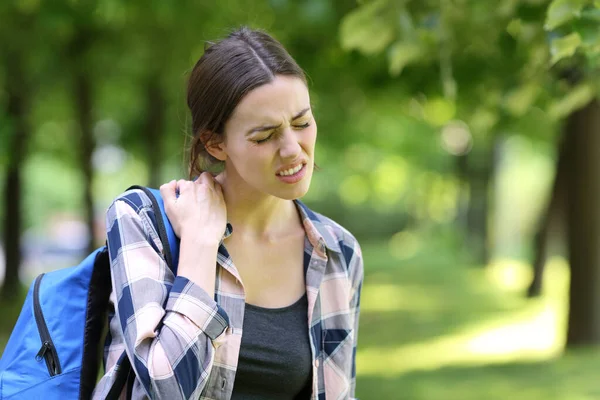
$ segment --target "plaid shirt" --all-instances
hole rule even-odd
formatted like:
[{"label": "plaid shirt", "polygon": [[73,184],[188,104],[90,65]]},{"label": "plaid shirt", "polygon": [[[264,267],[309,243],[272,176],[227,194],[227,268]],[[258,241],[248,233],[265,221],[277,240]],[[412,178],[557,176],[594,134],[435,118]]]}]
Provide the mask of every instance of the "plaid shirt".
[{"label": "plaid shirt", "polygon": [[[136,374],[133,390],[133,399],[229,399],[232,394],[243,328],[245,296],[240,276],[222,242],[218,250],[214,299],[188,279],[173,274],[166,264],[154,222],[155,217],[149,198],[140,190],[131,190],[118,197],[108,210],[106,218],[113,290],[110,297],[109,330],[105,346],[105,373],[93,393],[93,399],[103,399],[110,389],[121,361],[121,356],[125,350]],[[313,363],[312,400],[355,398],[355,361],[358,326],[360,294],[363,277],[363,263],[360,246],[354,237],[337,223],[311,210],[300,201],[294,201],[303,221],[305,232],[304,268],[308,303],[309,334]],[[228,228],[224,238],[232,233]],[[127,396],[124,388],[121,398]]]}]

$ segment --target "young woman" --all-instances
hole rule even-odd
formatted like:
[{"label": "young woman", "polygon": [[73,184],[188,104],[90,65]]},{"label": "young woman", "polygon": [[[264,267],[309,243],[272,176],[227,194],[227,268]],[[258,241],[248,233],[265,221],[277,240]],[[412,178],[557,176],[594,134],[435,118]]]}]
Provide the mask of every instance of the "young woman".
[{"label": "young woman", "polygon": [[105,374],[93,392],[96,400],[105,397],[115,379],[124,349],[136,375],[130,394],[133,399],[353,399],[355,390],[355,356],[358,328],[359,302],[363,273],[361,250],[355,238],[339,224],[315,212],[298,200],[308,191],[314,167],[314,151],[317,132],[304,73],[279,42],[263,32],[242,28],[208,48],[194,67],[188,85],[188,105],[191,111],[194,140],[191,148],[190,177],[198,179],[173,181],[161,187],[167,214],[180,241],[180,257],[176,276],[166,267],[150,201],[139,189],[126,192],[115,200],[106,214],[113,289],[108,337],[105,348]]}]

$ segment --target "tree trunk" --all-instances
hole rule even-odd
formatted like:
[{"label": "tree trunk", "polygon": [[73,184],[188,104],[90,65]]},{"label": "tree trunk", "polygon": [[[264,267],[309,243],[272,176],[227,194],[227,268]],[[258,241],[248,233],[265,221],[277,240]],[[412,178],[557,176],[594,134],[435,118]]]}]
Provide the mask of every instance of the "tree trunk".
[{"label": "tree trunk", "polygon": [[489,183],[489,179],[487,171],[478,171],[472,177],[470,184],[470,195],[467,213],[467,226],[471,251],[474,255],[476,263],[483,265],[487,264],[489,260],[488,241],[488,216],[489,200],[488,195]]},{"label": "tree trunk", "polygon": [[165,112],[166,102],[164,93],[160,85],[159,74],[154,74],[148,80],[146,86],[146,93],[147,105],[145,118],[147,122],[144,133],[145,135],[146,150],[149,174],[149,179],[148,186],[155,188],[160,187],[160,171],[162,155],[162,147],[161,142],[164,126]]},{"label": "tree trunk", "polygon": [[460,183],[458,206],[456,217],[455,221],[462,231],[466,233],[468,224],[467,221],[467,217],[469,206],[469,183],[468,154],[462,154],[455,157],[454,171]]},{"label": "tree trunk", "polygon": [[570,166],[568,184],[567,216],[568,248],[571,272],[567,342],[567,347],[600,343],[600,184],[600,107],[598,100],[594,100],[583,108],[575,112],[568,118],[566,130],[568,159]]},{"label": "tree trunk", "polygon": [[534,236],[534,250],[533,273],[532,280],[527,291],[527,297],[532,298],[541,296],[543,280],[543,274],[547,256],[547,241],[549,221],[551,209],[549,205],[542,218],[542,220],[538,229]]},{"label": "tree trunk", "polygon": [[21,248],[22,218],[22,166],[26,157],[27,144],[30,136],[30,127],[27,120],[29,105],[29,93],[23,72],[24,68],[23,61],[20,54],[14,53],[5,58],[5,63],[7,75],[6,83],[7,97],[7,113],[12,125],[8,155],[8,160],[7,172],[4,190],[5,202],[4,236],[5,260],[5,276],[1,292],[2,300],[12,300],[18,297],[20,291],[19,270],[22,259]]},{"label": "tree trunk", "polygon": [[469,247],[476,263],[484,266],[488,264],[490,256],[489,252],[488,235],[488,219],[490,204],[490,190],[495,167],[495,152],[496,140],[494,140],[487,149],[480,149],[481,153],[476,153],[472,152],[468,154],[467,159],[466,178],[468,182],[469,190],[469,199],[466,214],[466,226],[467,230]]},{"label": "tree trunk", "polygon": [[78,123],[80,128],[80,163],[84,181],[84,202],[86,223],[90,234],[88,245],[88,252],[92,252],[95,246],[94,233],[94,206],[92,189],[93,177],[93,171],[92,158],[95,146],[95,140],[93,136],[92,117],[91,113],[92,95],[91,80],[83,73],[75,77],[75,93],[77,104]]},{"label": "tree trunk", "polygon": [[527,297],[538,297],[542,292],[544,268],[546,261],[550,229],[553,223],[561,222],[564,217],[564,212],[566,197],[566,188],[569,170],[566,148],[567,137],[569,133],[565,128],[558,147],[558,157],[556,165],[556,170],[553,183],[546,208],[543,213],[536,233],[534,237],[534,248],[533,277],[527,292]]},{"label": "tree trunk", "polygon": [[80,166],[84,182],[83,198],[86,224],[89,231],[88,252],[92,252],[95,246],[94,230],[94,206],[92,189],[93,177],[93,171],[92,158],[95,147],[95,140],[93,134],[92,103],[93,99],[92,86],[92,81],[85,63],[86,53],[91,42],[90,33],[84,29],[80,29],[73,42],[70,49],[71,61],[73,68],[73,81],[72,94],[75,107],[79,134],[79,152]]}]

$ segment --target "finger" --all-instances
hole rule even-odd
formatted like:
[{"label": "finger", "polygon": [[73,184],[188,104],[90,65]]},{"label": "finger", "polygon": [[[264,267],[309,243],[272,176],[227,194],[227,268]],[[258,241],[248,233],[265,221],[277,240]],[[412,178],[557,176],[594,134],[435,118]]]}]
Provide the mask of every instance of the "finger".
[{"label": "finger", "polygon": [[202,183],[205,184],[210,187],[214,188],[215,183],[214,179],[210,173],[208,172],[203,172],[200,176],[198,180],[198,183]]},{"label": "finger", "polygon": [[221,185],[223,185],[224,181],[224,173],[221,173],[214,177],[215,182],[216,182]]},{"label": "finger", "polygon": [[160,192],[164,202],[168,203],[172,202],[176,200],[176,193],[177,181],[173,180],[160,186]]},{"label": "finger", "polygon": [[177,192],[178,196],[187,191],[190,187],[190,182],[186,180],[182,179],[181,179],[177,181]]}]

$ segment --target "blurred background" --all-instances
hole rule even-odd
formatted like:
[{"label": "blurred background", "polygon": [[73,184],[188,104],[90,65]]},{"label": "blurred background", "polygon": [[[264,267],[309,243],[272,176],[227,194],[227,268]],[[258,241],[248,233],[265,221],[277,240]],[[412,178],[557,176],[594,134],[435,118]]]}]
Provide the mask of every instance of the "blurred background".
[{"label": "blurred background", "polygon": [[600,398],[600,170],[600,118],[598,69],[600,65],[600,0],[505,0],[498,2],[475,0],[225,0],[215,1],[107,0],[3,0],[0,4],[0,202],[2,244],[0,248],[1,296],[0,349],[4,346],[17,317],[27,288],[38,273],[77,264],[89,250],[104,243],[104,214],[112,199],[134,183],[153,186],[186,176],[185,149],[190,120],[185,101],[186,77],[203,51],[205,41],[219,39],[241,24],[267,30],[283,43],[307,73],[319,132],[316,159],[321,168],[304,202],[347,227],[361,242],[366,262],[357,363],[357,395],[362,399],[591,399]]}]

